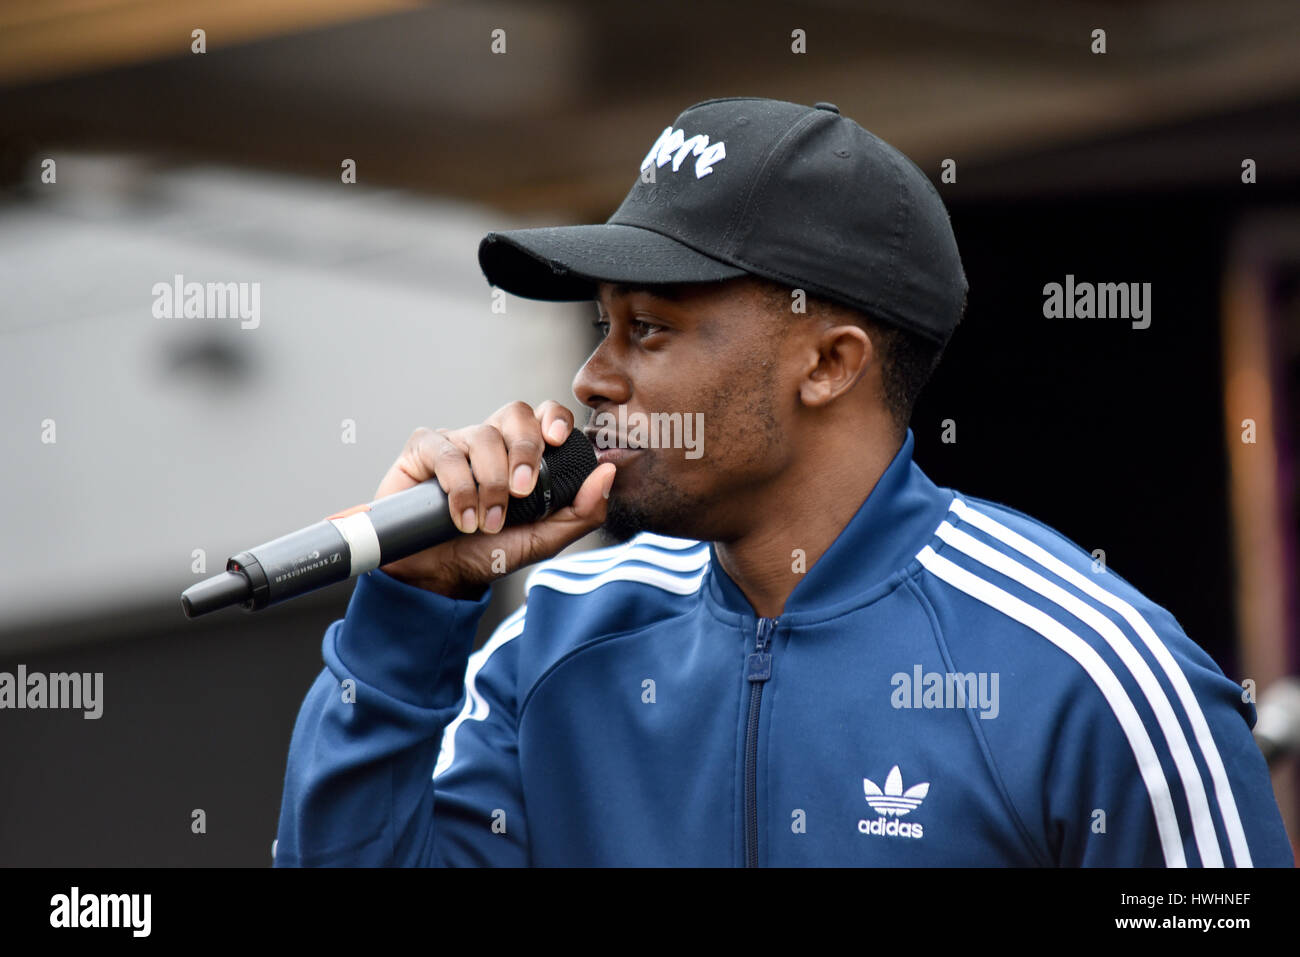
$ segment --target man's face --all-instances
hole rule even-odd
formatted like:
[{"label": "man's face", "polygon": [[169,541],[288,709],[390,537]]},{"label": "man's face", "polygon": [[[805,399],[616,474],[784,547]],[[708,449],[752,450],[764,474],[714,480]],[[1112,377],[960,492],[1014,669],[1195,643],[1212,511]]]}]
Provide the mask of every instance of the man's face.
[{"label": "man's face", "polygon": [[[785,469],[792,453],[786,438],[797,396],[796,388],[782,386],[780,318],[771,316],[758,286],[745,278],[724,282],[631,288],[602,282],[598,287],[596,323],[605,336],[573,380],[574,395],[593,411],[584,428],[597,444],[600,461],[614,461],[619,470],[610,497],[604,532],[618,542],[644,530],[677,537],[724,541],[741,535],[753,518],[753,503],[761,499],[765,486]],[[682,424],[665,429],[654,414],[677,414]],[[642,447],[605,451],[601,438]],[[645,427],[642,436],[634,432],[639,421]],[[664,447],[673,438],[679,447]]]}]

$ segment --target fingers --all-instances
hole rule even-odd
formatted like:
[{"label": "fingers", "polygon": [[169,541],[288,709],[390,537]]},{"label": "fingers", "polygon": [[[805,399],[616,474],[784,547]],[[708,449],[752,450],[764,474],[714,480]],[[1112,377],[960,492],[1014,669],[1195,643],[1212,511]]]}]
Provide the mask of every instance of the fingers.
[{"label": "fingers", "polygon": [[503,528],[508,500],[508,461],[506,440],[498,429],[492,425],[485,424],[462,430],[459,434],[466,443],[470,469],[478,487],[477,503],[452,512],[462,516],[461,528],[469,532],[480,530],[494,534]]},{"label": "fingers", "polygon": [[535,409],[523,402],[511,403],[496,412],[488,421],[501,433],[507,452],[510,496],[522,497],[531,493],[536,483],[539,466],[547,444],[557,446],[565,441],[573,427],[573,415],[565,406],[553,400],[546,400]]},{"label": "fingers", "polygon": [[[438,472],[438,458],[442,450],[442,439],[449,430],[443,429],[435,431],[420,426],[412,432],[395,461],[383,478],[374,496],[376,500],[410,488],[435,476]],[[463,476],[454,475],[454,462],[448,462],[447,474],[438,478],[445,492],[448,487],[448,478],[463,480]]]},{"label": "fingers", "polygon": [[[382,482],[376,499],[435,477],[448,498],[449,511],[458,529],[467,534],[481,531],[494,535],[503,529],[510,496],[524,497],[535,488],[539,466],[547,445],[560,445],[567,439],[574,425],[572,412],[559,403],[549,399],[534,409],[524,402],[513,402],[496,411],[485,423],[457,430],[416,428],[401,455]],[[579,492],[583,516],[604,501],[595,499],[604,486],[591,485],[591,476]]]},{"label": "fingers", "polygon": [[610,490],[616,477],[616,466],[612,463],[604,463],[591,473],[580,488],[571,506],[578,517],[585,519],[593,518],[599,515],[599,524],[604,522],[606,504],[610,494]]},{"label": "fingers", "polygon": [[536,417],[532,408],[523,402],[514,402],[500,409],[488,420],[501,434],[507,456],[506,468],[509,479],[509,493],[517,497],[525,496],[531,493],[535,485],[539,467],[545,446],[540,420]]},{"label": "fingers", "polygon": [[425,471],[425,479],[433,475],[447,496],[449,511],[453,521],[461,531],[468,534],[477,531],[479,516],[479,491],[469,456],[470,445],[444,428],[434,432],[419,429],[412,438],[411,454]]},{"label": "fingers", "polygon": [[541,430],[551,445],[561,445],[567,438],[574,425],[573,415],[568,408],[553,400],[546,400],[538,406],[535,414]]},{"label": "fingers", "polygon": [[[504,574],[552,556],[603,523],[616,470],[611,462],[600,466],[585,479],[572,503],[539,522],[508,528],[501,527],[508,498],[508,439],[496,427],[485,424],[455,431],[416,429],[382,483],[376,499],[435,477],[448,497],[449,510],[457,527],[467,534],[382,567],[384,571],[396,578],[451,597],[476,597],[484,586]],[[514,412],[502,414],[516,424],[503,426],[518,442],[521,436],[540,439],[543,417],[528,410],[524,426]],[[571,429],[571,420],[557,412],[552,419]],[[521,457],[531,454],[524,440]],[[472,535],[480,529],[491,535]]]}]

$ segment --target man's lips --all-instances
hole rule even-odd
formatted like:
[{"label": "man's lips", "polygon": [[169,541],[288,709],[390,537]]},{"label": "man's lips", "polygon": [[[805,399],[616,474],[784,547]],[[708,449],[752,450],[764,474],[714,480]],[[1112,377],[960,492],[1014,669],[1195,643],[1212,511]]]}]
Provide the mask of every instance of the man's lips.
[{"label": "man's lips", "polygon": [[599,449],[596,449],[596,457],[598,465],[612,462],[617,466],[623,464],[627,459],[640,453],[641,450],[637,448],[615,448]]},{"label": "man's lips", "polygon": [[[584,433],[591,442],[595,450],[598,464],[612,462],[617,465],[641,451],[641,447],[629,445],[625,437],[621,436],[617,437],[614,445],[610,447],[602,447],[597,444],[597,438],[602,435],[601,430],[593,429],[585,429]],[[608,439],[607,433],[603,438]]]}]

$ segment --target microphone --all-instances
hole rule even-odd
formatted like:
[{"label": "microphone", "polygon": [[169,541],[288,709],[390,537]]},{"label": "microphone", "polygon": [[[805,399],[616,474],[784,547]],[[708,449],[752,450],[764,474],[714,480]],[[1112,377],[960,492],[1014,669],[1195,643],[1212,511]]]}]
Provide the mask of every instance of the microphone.
[{"label": "microphone", "polygon": [[[189,619],[236,603],[251,612],[358,575],[449,540],[461,533],[451,519],[447,498],[435,477],[403,491],[329,515],[326,519],[233,556],[227,562],[226,571],[187,588],[181,595],[182,610]],[[598,467],[593,444],[580,429],[574,428],[561,446],[547,446],[542,457],[534,490],[526,497],[509,499],[504,526],[531,524],[572,503],[584,480]]]},{"label": "microphone", "polygon": [[1284,678],[1275,682],[1262,692],[1257,705],[1257,719],[1253,731],[1254,737],[1269,765],[1273,765],[1289,754],[1300,749],[1300,680],[1293,678]]}]

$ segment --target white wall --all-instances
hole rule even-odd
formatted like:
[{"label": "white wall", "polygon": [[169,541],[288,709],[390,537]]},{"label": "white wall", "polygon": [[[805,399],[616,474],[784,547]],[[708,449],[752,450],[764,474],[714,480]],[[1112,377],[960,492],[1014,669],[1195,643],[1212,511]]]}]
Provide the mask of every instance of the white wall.
[{"label": "white wall", "polygon": [[[579,410],[569,386],[588,345],[580,305],[539,303],[507,296],[507,315],[494,315],[475,251],[487,231],[520,226],[483,210],[386,191],[213,168],[166,168],[128,157],[57,156],[57,182],[0,209],[0,490],[8,506],[0,527],[0,631],[160,602],[178,602],[179,592],[203,576],[191,571],[193,549],[205,549],[208,575],[223,569],[226,557],[369,498],[414,426],[456,426],[476,422],[507,401],[555,398]],[[260,325],[245,329],[237,318],[155,318],[153,286],[179,273],[188,281],[260,283]],[[235,373],[193,358],[206,350],[231,357]],[[341,441],[343,419],[356,422],[356,444]],[[45,419],[55,422],[55,443],[41,442]]]}]

